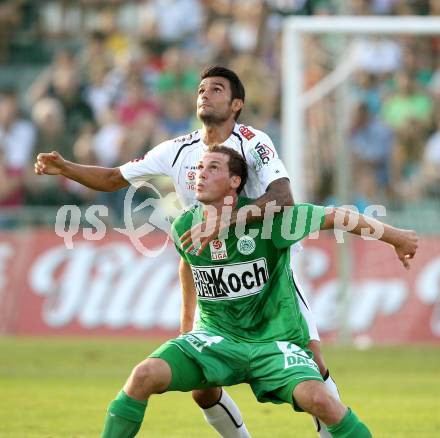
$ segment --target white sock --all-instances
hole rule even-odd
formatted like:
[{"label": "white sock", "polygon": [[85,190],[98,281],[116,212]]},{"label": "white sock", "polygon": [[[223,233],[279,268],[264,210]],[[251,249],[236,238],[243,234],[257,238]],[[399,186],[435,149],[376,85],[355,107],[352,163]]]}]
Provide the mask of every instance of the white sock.
[{"label": "white sock", "polygon": [[205,418],[208,423],[217,430],[218,433],[224,438],[251,438],[251,437],[244,423],[238,407],[225,390],[226,389],[222,388],[222,393],[218,402],[213,406],[206,409],[202,409]]},{"label": "white sock", "polygon": [[[340,400],[339,392],[335,383],[331,377],[328,371],[324,379],[324,383],[329,391],[336,399]],[[316,429],[319,434],[320,438],[331,438],[332,436],[327,430],[325,425],[322,421],[315,417],[312,417],[315,424]]]}]

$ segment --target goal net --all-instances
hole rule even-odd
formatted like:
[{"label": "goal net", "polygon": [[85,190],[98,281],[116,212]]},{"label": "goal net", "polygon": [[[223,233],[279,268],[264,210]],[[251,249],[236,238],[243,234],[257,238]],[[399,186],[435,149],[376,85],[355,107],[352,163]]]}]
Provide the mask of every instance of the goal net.
[{"label": "goal net", "polygon": [[419,251],[409,274],[401,267],[391,248],[378,242],[367,242],[344,236],[344,243],[336,244],[333,238],[306,242],[304,253],[298,257],[300,274],[306,287],[322,336],[346,341],[353,340],[362,346],[375,342],[401,342],[426,337],[440,340],[440,260],[437,256],[440,252],[440,128],[439,105],[440,87],[439,48],[440,19],[431,17],[322,17],[294,18],[286,19],[283,38],[283,119],[282,154],[292,178],[292,188],[296,202],[312,202],[324,205],[346,205],[393,225],[416,230],[420,237]]}]

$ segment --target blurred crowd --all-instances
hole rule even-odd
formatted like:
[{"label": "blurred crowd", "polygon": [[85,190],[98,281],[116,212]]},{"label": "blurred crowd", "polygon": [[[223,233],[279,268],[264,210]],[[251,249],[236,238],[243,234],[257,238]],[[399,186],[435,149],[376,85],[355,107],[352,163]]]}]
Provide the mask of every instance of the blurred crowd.
[{"label": "blurred crowd", "polygon": [[[280,150],[281,36],[283,17],[290,15],[440,15],[440,0],[353,0],[342,2],[335,0],[123,0],[41,1],[0,1],[0,62],[4,65],[15,61],[18,69],[27,67],[24,60],[16,61],[13,49],[21,35],[30,35],[51,54],[30,85],[24,89],[21,83],[6,84],[0,91],[0,207],[102,202],[117,212],[121,207],[122,194],[98,194],[63,178],[37,177],[33,174],[33,163],[38,153],[57,150],[67,159],[82,163],[106,166],[115,166],[142,155],[162,141],[199,128],[194,109],[200,70],[209,64],[221,64],[236,70],[246,87],[246,104],[240,121],[267,132]],[[337,96],[329,95],[309,108],[307,113],[308,133],[308,187],[311,202],[329,202],[334,193],[336,151],[327,145],[334,134],[335,118],[344,118],[354,172],[354,189],[359,204],[386,199],[406,202],[423,197],[440,198],[440,67],[439,38],[402,35],[395,38],[371,37],[356,42],[361,47],[348,92],[350,108],[348,114],[336,114],[332,109]],[[340,42],[333,37],[306,37],[305,85],[310,90],[337,65]]]}]

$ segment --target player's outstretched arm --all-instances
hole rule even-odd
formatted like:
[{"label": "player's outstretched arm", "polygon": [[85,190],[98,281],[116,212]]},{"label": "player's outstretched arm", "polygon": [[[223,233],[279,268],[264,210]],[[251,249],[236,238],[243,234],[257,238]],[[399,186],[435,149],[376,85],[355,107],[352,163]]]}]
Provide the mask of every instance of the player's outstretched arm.
[{"label": "player's outstretched arm", "polygon": [[85,186],[95,190],[108,192],[115,191],[127,186],[129,184],[123,177],[119,168],[109,168],[94,166],[82,165],[65,160],[58,152],[54,151],[50,153],[42,153],[38,154],[37,159],[34,165],[34,170],[37,175],[62,175],[72,180],[76,181]]},{"label": "player's outstretched arm", "polygon": [[[282,207],[293,206],[294,202],[293,195],[291,191],[290,182],[287,178],[281,178],[276,180],[269,184],[265,193],[261,196],[255,200],[255,204],[262,210],[262,215],[260,219],[264,217],[264,213],[268,205],[272,205],[275,203],[277,206]],[[248,222],[252,222],[252,218],[248,218]]]},{"label": "player's outstretched arm", "polygon": [[406,269],[410,268],[409,260],[413,258],[418,248],[418,235],[412,230],[405,230],[391,226],[371,217],[367,217],[357,212],[342,208],[327,208],[324,222],[320,229],[340,229],[361,236],[368,236],[387,243],[393,246],[398,257]]},{"label": "player's outstretched arm", "polygon": [[194,321],[196,306],[196,291],[190,265],[181,258],[179,266],[179,275],[182,292],[182,300],[180,328],[180,332],[184,333],[192,330]]}]

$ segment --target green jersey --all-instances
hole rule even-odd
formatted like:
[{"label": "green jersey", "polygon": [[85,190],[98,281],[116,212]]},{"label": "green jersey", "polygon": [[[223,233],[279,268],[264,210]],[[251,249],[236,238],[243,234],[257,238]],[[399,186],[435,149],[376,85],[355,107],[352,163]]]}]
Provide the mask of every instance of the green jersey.
[{"label": "green jersey", "polygon": [[[181,256],[191,267],[197,294],[197,300],[201,315],[196,328],[220,334],[236,341],[261,342],[286,340],[304,348],[309,342],[308,328],[299,308],[290,266],[290,246],[311,233],[319,229],[324,219],[324,208],[308,204],[297,204],[288,213],[275,215],[272,224],[260,221],[245,226],[243,234],[237,237],[235,228],[231,228],[226,239],[212,241],[200,255],[184,252],[177,239],[193,226],[203,220],[203,207],[199,205],[194,206],[180,216],[174,221],[172,230],[177,249]],[[237,209],[251,202],[250,199],[238,197]],[[268,225],[272,225],[268,233]]]}]

